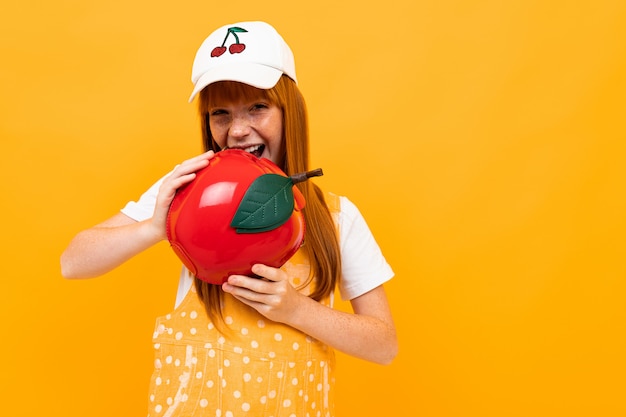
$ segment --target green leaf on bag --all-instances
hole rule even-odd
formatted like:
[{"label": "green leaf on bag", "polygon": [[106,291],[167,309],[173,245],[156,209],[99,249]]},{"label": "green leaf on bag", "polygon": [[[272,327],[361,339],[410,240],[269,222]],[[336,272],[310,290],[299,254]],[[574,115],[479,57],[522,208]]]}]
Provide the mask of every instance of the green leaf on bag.
[{"label": "green leaf on bag", "polygon": [[263,174],[252,183],[244,195],[235,214],[230,226],[236,229],[237,233],[257,233],[272,230],[284,224],[292,215],[294,208],[293,183],[291,178],[276,174]]}]

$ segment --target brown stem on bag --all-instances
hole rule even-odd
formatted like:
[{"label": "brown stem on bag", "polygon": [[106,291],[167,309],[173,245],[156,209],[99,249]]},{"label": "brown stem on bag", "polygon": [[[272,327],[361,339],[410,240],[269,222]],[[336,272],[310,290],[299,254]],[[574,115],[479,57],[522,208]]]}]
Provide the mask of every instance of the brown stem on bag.
[{"label": "brown stem on bag", "polygon": [[295,184],[305,181],[309,178],[313,177],[322,176],[323,172],[321,168],[319,168],[311,171],[300,173],[295,174],[290,176],[291,179],[294,185]]}]

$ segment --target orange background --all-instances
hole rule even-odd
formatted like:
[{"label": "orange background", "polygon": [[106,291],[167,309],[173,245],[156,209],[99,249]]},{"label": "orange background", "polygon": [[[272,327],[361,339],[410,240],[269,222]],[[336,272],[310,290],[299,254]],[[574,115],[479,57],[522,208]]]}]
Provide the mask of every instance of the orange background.
[{"label": "orange background", "polygon": [[323,167],[326,176],[315,180],[325,188],[347,195],[361,208],[397,275],[387,288],[399,331],[402,352],[391,366],[384,367],[339,355],[338,416],[500,417],[505,416],[626,416],[626,278],[626,140],[626,4],[622,1],[392,1],[370,6],[356,1],[275,2],[133,1],[4,2],[0,16],[0,113],[2,201],[2,257],[0,387],[3,416],[145,416],[154,318],[173,307],[179,264],[165,241],[100,279],[75,282],[62,279],[57,258],[75,233],[110,216],[179,162],[201,151],[195,108],[187,103],[192,59],[201,41],[218,25],[257,18],[274,24],[295,50],[300,84],[310,108],[314,166]]}]

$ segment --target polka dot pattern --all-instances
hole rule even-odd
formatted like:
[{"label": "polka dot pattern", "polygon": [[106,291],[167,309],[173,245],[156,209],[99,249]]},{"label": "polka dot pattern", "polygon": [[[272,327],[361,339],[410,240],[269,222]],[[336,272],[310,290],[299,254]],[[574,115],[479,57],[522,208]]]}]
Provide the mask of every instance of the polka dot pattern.
[{"label": "polka dot pattern", "polygon": [[[158,319],[155,328],[153,343],[155,353],[154,370],[150,386],[148,417],[231,416],[311,416],[330,417],[334,416],[333,385],[334,353],[329,347],[288,326],[272,322],[230,296],[225,294],[224,318],[231,331],[225,337],[209,322],[194,287],[175,311]],[[300,282],[308,281],[308,266],[304,263],[294,264],[295,259],[302,255],[298,254],[283,268]],[[311,289],[299,288],[304,292]]]}]

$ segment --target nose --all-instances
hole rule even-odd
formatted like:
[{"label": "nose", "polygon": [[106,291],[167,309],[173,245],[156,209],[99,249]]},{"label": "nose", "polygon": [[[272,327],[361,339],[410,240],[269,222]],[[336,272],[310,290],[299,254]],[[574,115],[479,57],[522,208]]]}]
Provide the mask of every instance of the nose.
[{"label": "nose", "polygon": [[247,117],[238,115],[238,116],[233,117],[231,125],[229,129],[229,136],[234,139],[239,140],[244,138],[250,133],[251,129],[250,122]]}]

